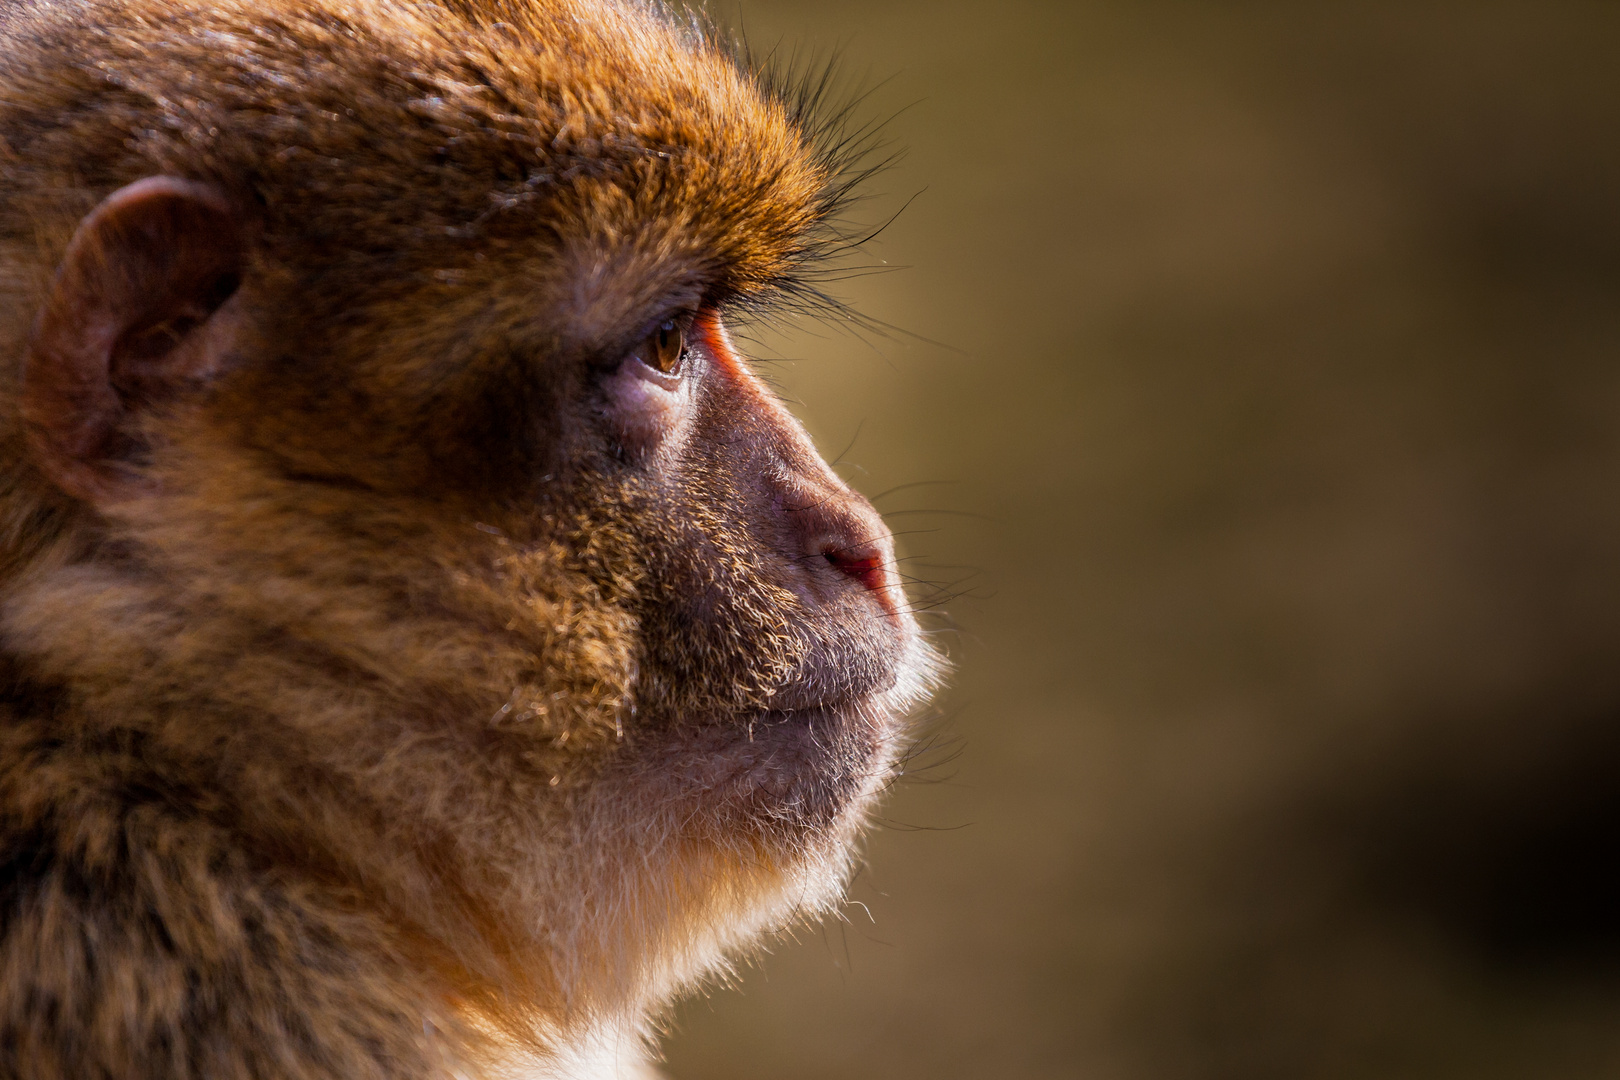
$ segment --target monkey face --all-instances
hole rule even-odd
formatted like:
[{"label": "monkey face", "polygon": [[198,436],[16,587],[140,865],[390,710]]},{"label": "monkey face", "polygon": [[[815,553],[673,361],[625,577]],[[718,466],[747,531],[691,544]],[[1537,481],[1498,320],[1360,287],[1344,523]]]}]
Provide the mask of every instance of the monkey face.
[{"label": "monkey face", "polygon": [[637,614],[642,637],[634,699],[638,734],[663,768],[677,768],[699,786],[710,813],[728,811],[773,828],[829,825],[886,779],[898,738],[897,719],[927,673],[916,628],[896,581],[891,540],[876,513],[827,469],[801,429],[739,358],[716,312],[699,312],[677,370],[663,374],[633,353],[602,381],[602,416],[614,438],[631,443],[609,505],[635,505],[642,527]]},{"label": "monkey face", "polygon": [[934,664],[901,595],[889,534],[869,505],[836,477],[731,343],[730,315],[793,296],[847,185],[788,101],[761,90],[732,58],[651,8],[572,1],[367,7],[308,2],[262,33],[251,5],[221,4],[171,20],[131,19],[96,35],[102,83],[51,50],[56,28],[16,34],[21,102],[72,125],[0,111],[0,149],[37,169],[27,196],[0,208],[7,237],[68,235],[25,342],[20,410],[33,468],[54,488],[39,504],[73,525],[40,569],[6,594],[5,640],[39,678],[70,685],[86,712],[192,764],[281,850],[322,852],[322,865],[445,941],[449,968],[468,965],[467,925],[519,959],[490,980],[569,1000],[593,964],[622,998],[689,977],[759,927],[837,894],[865,808],[894,770],[906,712],[932,683]]},{"label": "monkey face", "polygon": [[[470,405],[471,427],[447,442],[450,447],[484,446],[480,432],[529,431],[521,449],[488,446],[486,462],[508,458],[506,478],[475,483],[477,525],[459,543],[488,554],[455,579],[476,586],[450,595],[449,607],[468,604],[471,622],[500,626],[530,658],[529,674],[490,678],[486,684],[509,694],[493,704],[498,728],[530,742],[522,756],[561,778],[553,789],[587,789],[603,775],[674,804],[708,833],[782,846],[779,855],[799,856],[818,833],[840,846],[869,799],[891,775],[906,714],[935,670],[897,582],[891,538],[875,511],[827,468],[802,429],[739,356],[716,307],[701,305],[656,321],[606,349],[557,349],[532,368],[539,392],[469,395],[499,402],[500,420]],[[574,612],[569,631],[557,632],[557,607]],[[538,415],[511,415],[515,403]]]}]

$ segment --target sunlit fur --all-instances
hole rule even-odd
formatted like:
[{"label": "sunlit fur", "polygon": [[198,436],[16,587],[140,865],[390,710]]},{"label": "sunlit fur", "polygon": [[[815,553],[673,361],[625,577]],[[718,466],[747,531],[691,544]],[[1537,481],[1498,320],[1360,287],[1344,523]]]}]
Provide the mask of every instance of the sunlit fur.
[{"label": "sunlit fur", "polygon": [[[0,1075],[290,1078],[631,1074],[651,1014],[771,929],[826,911],[841,893],[865,817],[903,752],[904,719],[931,687],[937,666],[906,613],[880,618],[865,595],[816,601],[771,556],[749,477],[765,449],[817,484],[835,484],[791,422],[713,330],[711,363],[747,414],[700,416],[701,437],[656,475],[595,432],[585,359],[614,345],[656,297],[688,291],[722,313],[793,289],[840,183],[788,106],[754,85],[728,52],[653,7],[561,0],[445,3],[130,0],[0,8],[0,616],[6,696],[0,728]],[[212,387],[144,418],[143,496],[91,508],[60,492],[32,462],[17,418],[17,362],[75,225],[112,190],[154,173],[207,181],[253,212],[253,256],[235,300],[245,314],[238,360]]]}]

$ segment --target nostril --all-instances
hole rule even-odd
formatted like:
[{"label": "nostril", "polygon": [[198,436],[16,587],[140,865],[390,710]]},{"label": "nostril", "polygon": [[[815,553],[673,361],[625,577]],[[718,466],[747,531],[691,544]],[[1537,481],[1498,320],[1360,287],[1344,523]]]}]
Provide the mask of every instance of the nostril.
[{"label": "nostril", "polygon": [[881,555],[867,551],[859,551],[848,549],[826,548],[822,553],[829,563],[836,569],[861,583],[867,590],[876,592],[882,590],[886,585],[883,560]]},{"label": "nostril", "polygon": [[[803,483],[792,488],[784,481],[778,499],[788,533],[784,538],[794,549],[798,564],[812,570],[804,584],[819,603],[835,598],[825,591],[833,584],[822,571],[813,569],[820,560],[844,578],[857,583],[889,616],[898,616],[901,597],[889,535],[881,519],[866,500],[829,478],[824,484]],[[833,588],[834,595],[844,593],[842,588]]]}]

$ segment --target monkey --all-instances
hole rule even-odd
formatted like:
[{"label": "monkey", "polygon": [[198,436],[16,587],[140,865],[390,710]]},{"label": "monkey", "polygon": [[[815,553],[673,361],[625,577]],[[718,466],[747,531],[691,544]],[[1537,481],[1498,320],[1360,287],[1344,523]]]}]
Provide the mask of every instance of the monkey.
[{"label": "monkey", "polygon": [[672,998],[730,965],[767,931],[829,911],[846,883],[874,802],[900,769],[911,720],[943,670],[906,600],[883,521],[817,454],[807,434],[738,351],[735,320],[810,296],[807,274],[833,243],[850,169],[814,118],[811,99],[762,74],[699,19],[627,0],[68,0],[0,6],[0,930],[0,1077],[306,1080],[651,1076],[655,1025]]}]

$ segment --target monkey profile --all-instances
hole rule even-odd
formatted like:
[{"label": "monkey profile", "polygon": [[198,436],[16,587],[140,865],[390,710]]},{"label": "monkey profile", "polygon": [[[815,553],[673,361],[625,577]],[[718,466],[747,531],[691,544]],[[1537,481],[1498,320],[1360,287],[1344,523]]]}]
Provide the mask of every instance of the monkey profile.
[{"label": "monkey profile", "polygon": [[704,28],[652,6],[603,0],[79,0],[0,6],[0,901],[0,1077],[308,1080],[639,1075],[650,1015],[760,934],[837,899],[869,805],[898,767],[908,714],[934,683],[937,665],[907,608],[881,519],[830,470],[731,343],[728,317],[797,295],[845,184],[794,98],[763,84]]}]

